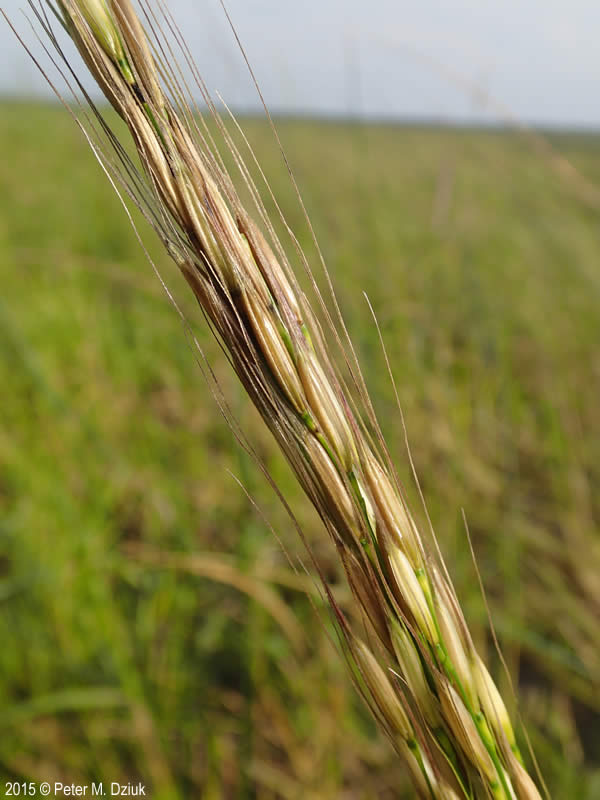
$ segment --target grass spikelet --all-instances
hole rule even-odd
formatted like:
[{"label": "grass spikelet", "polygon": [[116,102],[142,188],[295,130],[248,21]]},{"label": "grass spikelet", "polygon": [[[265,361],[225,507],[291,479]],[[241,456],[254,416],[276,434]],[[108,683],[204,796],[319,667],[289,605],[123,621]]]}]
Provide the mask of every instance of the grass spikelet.
[{"label": "grass spikelet", "polygon": [[395,580],[394,588],[398,596],[411,614],[417,629],[423,633],[427,641],[434,647],[438,644],[438,632],[425,593],[407,556],[398,548],[393,548],[389,557],[390,566]]},{"label": "grass spikelet", "polygon": [[426,679],[420,655],[409,632],[403,624],[395,621],[392,625],[391,635],[394,650],[403,679],[409,688],[410,693],[415,700],[418,709],[432,730],[436,730],[442,723],[441,711],[439,701],[432,691]]},{"label": "grass spikelet", "polygon": [[414,740],[414,731],[409,719],[398,697],[385,673],[373,654],[363,641],[355,640],[352,650],[361,674],[368,688],[369,692],[381,714],[381,716],[392,732],[406,742],[412,744]]},{"label": "grass spikelet", "polygon": [[516,741],[512,724],[504,703],[498,690],[480,656],[476,654],[473,670],[477,694],[486,717],[490,725],[495,731],[499,741],[502,741],[502,736],[506,736],[507,741],[511,749],[519,759],[521,758]]},{"label": "grass spikelet", "polygon": [[[470,713],[458,693],[448,682],[440,691],[440,697],[444,715],[457,739],[473,765],[486,780],[487,785],[494,797],[505,797],[506,793],[501,783],[501,778],[492,759],[479,735]],[[505,786],[508,786],[507,777],[503,775]],[[509,787],[508,796],[513,798],[513,794]]]}]

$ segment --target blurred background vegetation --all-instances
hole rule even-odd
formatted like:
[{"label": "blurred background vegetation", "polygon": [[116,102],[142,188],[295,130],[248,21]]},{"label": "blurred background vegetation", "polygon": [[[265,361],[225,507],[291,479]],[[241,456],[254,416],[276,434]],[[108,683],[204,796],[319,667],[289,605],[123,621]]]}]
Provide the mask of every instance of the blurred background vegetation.
[{"label": "blurred background vegetation", "polygon": [[[273,491],[230,433],[201,374],[190,339],[147,262],[116,198],[72,120],[58,107],[4,102],[0,107],[0,540],[0,778],[73,782],[142,780],[154,798],[270,798],[327,800],[412,797],[401,766],[359,702],[334,644],[313,581],[287,561],[305,553]],[[526,137],[507,132],[281,120],[278,126],[329,268],[382,425],[418,519],[425,522],[410,475],[401,422],[365,291],[375,309],[399,389],[414,460],[436,532],[476,640],[506,694],[511,694],[494,647],[468,546],[461,508],[467,519],[494,624],[520,698],[520,712],[553,798],[600,798],[600,274],[600,190],[600,137],[553,134],[554,152],[577,167],[582,178]],[[208,333],[190,294],[150,233],[142,226],[148,246],[206,353],[236,416],[297,514],[318,559],[334,584],[340,573],[323,531]],[[317,265],[310,238],[271,133],[261,120],[242,122],[289,222]],[[234,478],[239,479],[260,508],[256,509]]]}]

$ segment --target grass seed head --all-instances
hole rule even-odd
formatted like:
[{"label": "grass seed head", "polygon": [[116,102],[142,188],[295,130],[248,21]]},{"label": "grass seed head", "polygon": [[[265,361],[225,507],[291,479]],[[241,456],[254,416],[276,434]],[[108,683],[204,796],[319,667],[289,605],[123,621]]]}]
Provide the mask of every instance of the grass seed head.
[{"label": "grass seed head", "polygon": [[[436,674],[442,714],[457,750],[460,746],[492,786],[499,776],[486,748],[492,735],[480,722],[473,673],[474,653],[460,608],[444,580],[439,580],[401,495],[357,431],[346,395],[322,340],[315,351],[305,317],[312,318],[307,303],[301,303],[264,237],[243,211],[232,184],[201,134],[195,136],[191,109],[178,115],[176,67],[170,68],[164,49],[158,71],[148,41],[130,0],[58,0],[72,39],[106,96],[129,128],[144,168],[128,185],[141,208],[153,223],[169,251],[178,254],[176,260],[231,356],[236,371],[283,449],[342,553],[364,557],[364,564],[346,570],[355,594],[389,652],[394,647],[413,699],[431,725],[438,715],[436,701],[426,682],[415,641],[394,616],[396,608],[384,606],[384,580],[407,616],[408,628],[438,656],[442,642],[463,688],[473,717],[452,684]],[[409,762],[424,796],[453,798],[452,789],[442,786],[443,769],[434,761],[436,749],[421,746],[396,688],[369,648],[348,632],[346,636],[374,709],[396,743],[405,742]],[[505,708],[488,683],[489,676],[479,668],[478,690],[489,702],[488,718],[499,721],[506,734]],[[526,800],[537,799],[519,763],[512,770]],[[364,555],[368,525],[375,531],[380,547]],[[399,626],[392,646],[387,614]],[[429,733],[426,725],[418,733],[426,746]],[[282,393],[274,403],[273,377]],[[372,570],[373,558],[381,558],[381,571]],[[163,94],[158,72],[167,86]]]}]

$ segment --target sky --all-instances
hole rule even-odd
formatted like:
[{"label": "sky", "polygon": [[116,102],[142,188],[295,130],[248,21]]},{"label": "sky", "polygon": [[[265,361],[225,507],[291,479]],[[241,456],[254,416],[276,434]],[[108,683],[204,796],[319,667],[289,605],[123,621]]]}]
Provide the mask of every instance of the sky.
[{"label": "sky", "polygon": [[[270,109],[275,112],[433,120],[466,123],[531,123],[546,126],[600,128],[600,48],[596,45],[600,26],[600,3],[590,0],[394,0],[224,0]],[[167,0],[210,90],[221,95],[237,111],[259,109],[260,103],[218,0]],[[0,17],[0,93],[48,96],[48,88],[6,24]],[[26,0],[0,0],[0,5],[24,35],[44,64],[49,64],[23,16]]]}]

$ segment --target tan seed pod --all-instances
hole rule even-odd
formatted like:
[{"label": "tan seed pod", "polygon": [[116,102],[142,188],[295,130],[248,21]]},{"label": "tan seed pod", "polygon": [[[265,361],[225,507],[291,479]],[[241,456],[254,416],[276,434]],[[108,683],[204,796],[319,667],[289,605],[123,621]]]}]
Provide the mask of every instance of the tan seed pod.
[{"label": "tan seed pod", "polygon": [[410,634],[400,622],[393,621],[391,625],[391,637],[394,650],[400,668],[401,676],[408,686],[412,695],[416,699],[416,704],[428,724],[434,729],[441,724],[441,718],[438,700],[433,694],[427,682],[416,646]]},{"label": "tan seed pod", "polygon": [[163,96],[157,76],[154,62],[147,42],[147,38],[140,22],[129,0],[110,0],[110,8],[122,34],[125,46],[131,56],[129,60],[130,64],[134,65],[136,76],[142,87],[144,98],[158,110],[163,108]]},{"label": "tan seed pod", "polygon": [[482,741],[472,718],[456,690],[446,681],[440,688],[440,700],[444,716],[455,738],[459,741],[462,748],[474,765],[490,784],[494,785],[499,782],[499,777],[493,762]]},{"label": "tan seed pod", "polygon": [[414,731],[407,715],[393,687],[382,668],[369,648],[360,639],[355,639],[353,649],[354,655],[362,676],[383,718],[390,729],[405,741],[412,741],[414,737]]},{"label": "tan seed pod", "polygon": [[511,775],[515,788],[518,800],[541,800],[541,796],[533,780],[522,765],[514,755],[511,755],[509,763],[509,767]]},{"label": "tan seed pod", "polygon": [[370,578],[365,573],[363,568],[353,554],[349,553],[343,561],[350,586],[355,596],[381,641],[390,652],[392,651],[392,644],[388,630],[387,618],[381,603],[381,597]]},{"label": "tan seed pod", "polygon": [[130,116],[130,124],[135,124],[135,137],[141,152],[141,156],[146,168],[152,177],[155,186],[167,208],[180,220],[185,220],[185,211],[181,197],[175,185],[174,178],[154,129],[144,114],[136,107],[132,107],[129,112]]},{"label": "tan seed pod", "polygon": [[464,690],[470,704],[474,711],[479,710],[479,704],[474,682],[474,678],[471,668],[471,662],[467,655],[464,643],[460,634],[460,624],[450,607],[442,596],[443,592],[437,594],[435,601],[436,615],[444,647],[453,669]]},{"label": "tan seed pod", "polygon": [[421,546],[418,534],[411,516],[395,490],[390,480],[377,460],[366,447],[361,459],[361,463],[367,484],[380,514],[390,534],[395,540],[396,545],[404,551],[409,559],[414,569],[418,569],[422,565]]},{"label": "tan seed pod", "polygon": [[[222,285],[232,291],[239,291],[239,285],[234,264],[224,251],[222,244],[216,237],[207,215],[205,198],[197,193],[201,190],[196,183],[192,183],[190,177],[184,170],[183,162],[180,162],[180,168],[175,173],[173,182],[178,190],[179,213],[186,229],[190,231],[199,243],[202,254],[213,270],[217,271]],[[160,146],[155,136],[156,147]]]},{"label": "tan seed pod", "polygon": [[395,583],[396,591],[412,615],[419,632],[423,634],[431,645],[435,645],[439,637],[424,593],[409,559],[402,550],[392,545],[389,554],[389,561]]},{"label": "tan seed pod", "polygon": [[258,227],[245,215],[239,215],[238,226],[241,232],[245,235],[255,261],[259,268],[271,292],[274,297],[283,297],[299,326],[302,321],[302,314],[295,294],[285,274],[267,241]]},{"label": "tan seed pod", "polygon": [[190,173],[196,173],[196,183],[202,180],[204,205],[208,205],[209,209],[207,216],[211,223],[212,230],[216,240],[221,243],[222,252],[229,265],[232,277],[228,278],[230,288],[239,288],[243,287],[252,288],[265,305],[269,306],[270,298],[266,283],[249,251],[248,244],[242,236],[223,196],[212,177],[205,173],[201,173],[197,166],[199,160],[194,147],[190,142],[186,150],[190,149],[190,162],[189,169]]},{"label": "tan seed pod", "polygon": [[243,292],[242,301],[261,351],[278,383],[279,387],[300,416],[305,412],[307,405],[302,386],[299,379],[290,355],[268,310],[251,289]]},{"label": "tan seed pod", "polygon": [[351,471],[353,464],[358,461],[351,431],[343,410],[325,373],[312,350],[307,349],[298,354],[297,367],[301,382],[310,407],[333,451],[339,459],[342,466],[346,472]]},{"label": "tan seed pod", "polygon": [[512,724],[505,705],[493,680],[479,655],[475,654],[472,667],[478,697],[489,724],[497,734],[499,741],[505,736],[511,749],[517,749],[516,741]]},{"label": "tan seed pod", "polygon": [[324,505],[330,518],[335,523],[340,536],[348,538],[346,543],[359,544],[362,536],[360,521],[356,508],[334,464],[324,448],[313,435],[309,434],[306,439],[305,446],[309,459],[315,472],[324,495]]},{"label": "tan seed pod", "polygon": [[116,64],[124,61],[125,55],[119,32],[112,14],[105,0],[78,0],[77,4],[67,0],[63,0],[63,5],[68,8],[69,17],[74,18],[73,10],[78,8],[88,24],[96,40],[112,61]]},{"label": "tan seed pod", "polygon": [[119,115],[123,117],[123,108],[125,93],[129,94],[129,84],[126,88],[122,86],[123,74],[118,65],[118,50],[96,37],[92,25],[87,21],[83,10],[71,0],[63,0],[58,4],[62,14],[66,29],[77,47],[85,63],[104,94]]}]

